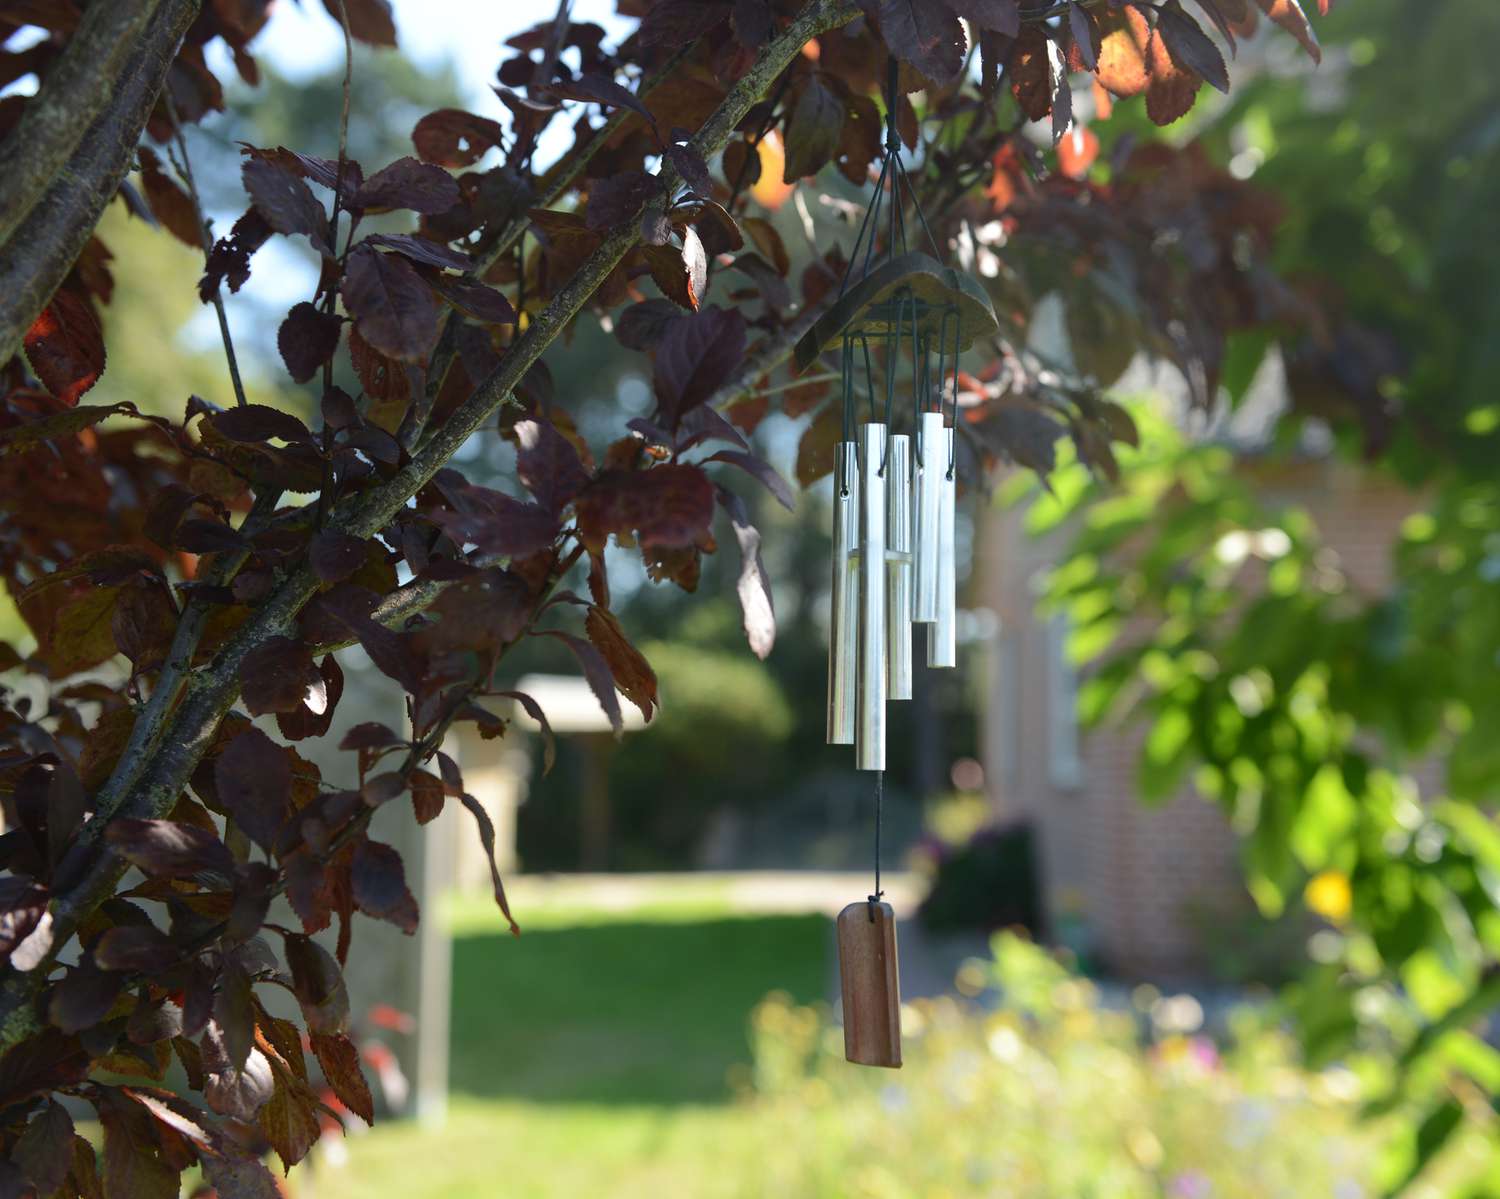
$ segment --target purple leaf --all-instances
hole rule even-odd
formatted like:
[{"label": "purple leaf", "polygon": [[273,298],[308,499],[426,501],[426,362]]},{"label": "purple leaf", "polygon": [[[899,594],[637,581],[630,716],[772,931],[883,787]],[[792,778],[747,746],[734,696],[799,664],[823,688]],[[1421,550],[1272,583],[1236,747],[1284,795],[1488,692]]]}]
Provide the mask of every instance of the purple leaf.
[{"label": "purple leaf", "polygon": [[307,382],[332,357],[338,346],[342,324],[337,317],[323,312],[311,303],[304,301],[294,306],[278,330],[277,344],[289,373],[296,383]]},{"label": "purple leaf", "polygon": [[241,695],[246,707],[254,717],[273,712],[294,712],[306,704],[321,710],[326,707],[327,697],[323,681],[314,666],[309,648],[304,643],[280,636],[268,639],[245,655],[240,667]]},{"label": "purple leaf", "polygon": [[237,735],[220,755],[215,765],[215,783],[220,802],[242,830],[263,848],[270,849],[288,813],[291,788],[291,764],[284,750],[258,729],[250,728]]},{"label": "purple leaf", "polygon": [[369,244],[360,244],[350,253],[341,289],[345,304],[363,338],[378,352],[401,361],[420,362],[426,357],[437,337],[437,306],[431,290],[410,263],[398,255],[377,253]]},{"label": "purple leaf", "polygon": [[659,407],[669,428],[676,429],[685,413],[708,399],[739,365],[743,357],[746,337],[745,321],[737,312],[713,306],[670,324],[657,346],[653,380]]},{"label": "purple leaf", "polygon": [[585,220],[586,227],[593,230],[604,230],[633,217],[647,202],[661,194],[661,183],[656,177],[640,172],[627,172],[591,181]]},{"label": "purple leaf", "polygon": [[292,443],[311,441],[311,435],[303,422],[293,415],[265,405],[249,404],[208,415],[206,419],[221,436],[234,442],[260,442],[277,439]]},{"label": "purple leaf", "polygon": [[358,189],[351,202],[352,207],[363,209],[408,209],[425,215],[438,215],[448,211],[460,203],[461,193],[456,181],[443,169],[408,156],[400,158],[375,173]]},{"label": "purple leaf", "polygon": [[468,256],[432,239],[406,234],[372,234],[364,239],[364,243],[381,246],[394,250],[413,261],[442,269],[466,271],[473,267],[473,261]]},{"label": "purple leaf", "polygon": [[251,157],[242,164],[242,180],[255,209],[273,231],[286,235],[302,234],[326,257],[334,257],[328,236],[327,218],[322,206],[302,179],[273,160]]},{"label": "purple leaf", "polygon": [[515,423],[514,430],[518,445],[517,472],[521,481],[543,507],[554,513],[559,512],[588,484],[590,477],[572,443],[563,436],[550,421],[529,419]]},{"label": "purple leaf", "polygon": [[106,834],[108,840],[117,853],[151,877],[192,880],[214,888],[227,887],[234,877],[234,861],[227,848],[213,832],[195,825],[165,820],[142,820],[122,818],[109,823]]},{"label": "purple leaf", "polygon": [[716,461],[729,463],[745,471],[761,482],[782,505],[790,511],[795,509],[795,498],[789,485],[771,465],[752,453],[736,450],[721,450],[710,456],[706,461],[712,462]]},{"label": "purple leaf", "polygon": [[351,879],[354,902],[359,909],[367,915],[390,922],[409,935],[415,934],[419,919],[417,904],[406,883],[403,864],[399,854],[390,846],[367,838],[356,845],[352,861]]}]

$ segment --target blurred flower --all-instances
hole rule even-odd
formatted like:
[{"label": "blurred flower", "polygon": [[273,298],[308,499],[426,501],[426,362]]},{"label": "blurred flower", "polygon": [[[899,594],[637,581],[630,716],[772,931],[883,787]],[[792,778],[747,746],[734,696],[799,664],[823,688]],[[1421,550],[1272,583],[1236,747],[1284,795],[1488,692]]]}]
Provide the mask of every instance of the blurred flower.
[{"label": "blurred flower", "polygon": [[1343,872],[1335,870],[1324,870],[1309,880],[1304,890],[1304,898],[1308,908],[1335,924],[1342,924],[1349,916],[1352,906],[1352,891],[1348,877]]},{"label": "blurred flower", "polygon": [[1126,1147],[1132,1157],[1144,1169],[1153,1170],[1159,1167],[1165,1155],[1160,1141],[1151,1130],[1143,1127],[1137,1127],[1130,1129],[1126,1135]]},{"label": "blurred flower", "polygon": [[1206,1199],[1213,1194],[1213,1187],[1210,1179],[1200,1171],[1189,1170],[1175,1176],[1169,1184],[1168,1193],[1175,1199]]}]

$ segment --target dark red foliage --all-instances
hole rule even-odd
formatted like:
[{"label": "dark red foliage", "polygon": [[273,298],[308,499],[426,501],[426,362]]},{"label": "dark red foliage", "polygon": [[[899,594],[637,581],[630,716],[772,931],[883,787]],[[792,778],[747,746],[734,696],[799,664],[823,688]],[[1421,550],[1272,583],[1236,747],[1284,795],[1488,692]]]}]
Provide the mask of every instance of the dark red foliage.
[{"label": "dark red foliage", "polygon": [[[244,214],[208,249],[198,290],[205,304],[247,282],[259,249],[277,235],[306,241],[322,260],[318,285],[282,320],[276,340],[296,409],[240,402],[228,380],[168,420],[130,401],[79,403],[108,367],[101,317],[123,265],[87,230],[74,231],[72,271],[33,313],[19,353],[0,367],[0,577],[36,645],[26,655],[0,644],[0,670],[36,675],[46,708],[0,693],[0,794],[6,802],[0,885],[1,1004],[18,994],[44,1020],[0,1055],[0,1191],[169,1196],[194,1162],[221,1199],[271,1199],[275,1183],[246,1145],[270,1145],[289,1167],[321,1136],[321,1095],[368,1121],[375,1116],[342,974],[358,914],[414,931],[420,918],[398,851],[367,836],[372,811],[407,796],[423,824],[456,799],[473,818],[500,910],[510,919],[491,821],[440,744],[464,720],[489,739],[508,735],[514,704],[541,727],[547,767],[556,752],[545,710],[509,682],[514,648],[542,638],[570,654],[617,731],[625,698],[650,721],[659,707],[655,674],[612,607],[606,548],[633,548],[653,582],[699,588],[720,512],[740,554],[735,586],[750,648],[763,657],[775,644],[775,610],[751,504],[725,482],[747,474],[789,508],[793,492],[751,442],[768,412],[804,422],[795,470],[804,486],[828,473],[843,427],[822,367],[800,381],[782,367],[798,327],[837,297],[859,207],[802,205],[855,219],[808,256],[771,210],[830,165],[863,196],[884,150],[887,64],[896,60],[895,126],[927,210],[938,242],[1002,260],[985,278],[1002,324],[956,376],[966,477],[1003,460],[1048,470],[1063,437],[1096,472],[1114,471],[1113,445],[1135,439],[1129,416],[1097,393],[1141,347],[1177,363],[1204,407],[1214,399],[1232,333],[1272,325],[1323,332],[1319,310],[1270,271],[1276,207],[1193,145],[1115,144],[1108,170],[1095,162],[1102,139],[1077,118],[1135,96],[1158,123],[1187,113],[1205,84],[1229,87],[1225,58],[1257,9],[1318,55],[1309,20],[1293,0],[1038,7],[1013,0],[865,0],[863,18],[796,47],[783,34],[799,5],[778,0],[631,0],[639,33],[616,42],[590,23],[545,20],[510,41],[496,78],[511,124],[448,108],[423,116],[411,132],[416,154],[374,169],[285,147],[243,147]],[[163,145],[225,101],[209,62],[228,61],[252,88],[259,74],[251,50],[271,0],[205,3],[179,51],[122,194],[133,211],[198,250],[204,219]],[[591,448],[539,351],[602,318],[652,381],[656,410],[619,421],[612,443]],[[326,774],[289,744],[327,735],[346,683],[336,655],[353,643],[407,694],[406,720],[350,729]],[[47,31],[4,69],[46,81],[87,6],[0,2],[0,17]],[[471,481],[439,459],[499,411],[499,434],[515,447],[514,479]],[[1041,370],[1027,348],[1031,309],[1049,294],[1063,294],[1077,371]],[[390,47],[396,31],[389,0],[324,0],[357,40]],[[53,1096],[63,1089],[94,1108],[103,1135],[98,1157]],[[563,122],[576,140],[559,165],[539,168],[538,143]],[[296,994],[303,1027],[267,1012],[264,991],[279,984]],[[710,120],[743,77],[766,84],[761,95]],[[1025,120],[1049,121],[1057,163],[1027,134]],[[174,1060],[198,1103],[158,1087]],[[22,87],[5,97],[0,132],[31,102]],[[265,923],[279,894],[296,914],[293,927]],[[961,71],[973,34],[980,75]],[[4,1008],[0,1036],[26,1024]],[[1096,99],[1073,108],[1074,81]],[[372,214],[401,228],[372,234]]]}]

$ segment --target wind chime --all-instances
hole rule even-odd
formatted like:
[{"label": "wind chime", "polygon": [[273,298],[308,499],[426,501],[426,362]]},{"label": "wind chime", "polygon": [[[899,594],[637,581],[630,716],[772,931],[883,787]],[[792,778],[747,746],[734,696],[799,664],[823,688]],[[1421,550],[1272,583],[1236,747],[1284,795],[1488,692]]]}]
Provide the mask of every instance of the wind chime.
[{"label": "wind chime", "polygon": [[[797,344],[796,363],[803,370],[837,342],[841,351],[843,429],[835,460],[827,742],[853,746],[858,770],[875,772],[875,891],[842,911],[837,921],[846,1057],[858,1065],[901,1066],[900,1011],[895,920],[880,888],[880,840],[887,702],[912,699],[914,626],[924,626],[928,667],[956,666],[955,459],[956,375],[958,355],[998,326],[989,298],[975,281],[944,266],[901,159],[896,121],[897,67],[890,60],[887,129],[882,166],[834,305]],[[932,253],[907,249],[906,210],[908,200]],[[862,375],[865,394],[863,421],[856,393]],[[896,399],[909,378],[910,403]]]}]

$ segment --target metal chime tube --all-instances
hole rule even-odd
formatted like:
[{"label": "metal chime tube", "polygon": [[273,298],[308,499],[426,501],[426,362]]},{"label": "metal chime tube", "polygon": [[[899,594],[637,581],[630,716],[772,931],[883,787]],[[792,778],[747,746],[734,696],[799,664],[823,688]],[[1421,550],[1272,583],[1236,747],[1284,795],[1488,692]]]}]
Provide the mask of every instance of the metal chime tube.
[{"label": "metal chime tube", "polygon": [[844,441],[837,446],[834,479],[832,569],[828,677],[827,743],[853,745],[855,734],[857,658],[859,619],[859,593],[853,553],[859,542],[859,491],[858,446],[854,441]]},{"label": "metal chime tube", "polygon": [[937,544],[938,566],[936,617],[928,632],[928,666],[933,667],[956,667],[956,573],[954,525],[956,497],[956,482],[950,466],[953,460],[955,434],[953,428],[945,428],[941,441],[934,443],[941,448],[936,461],[929,462],[928,469],[938,472],[940,486]]},{"label": "metal chime tube", "polygon": [[892,553],[887,574],[887,671],[888,699],[907,700],[912,698],[913,569],[912,456],[911,438],[906,435],[891,435],[887,458],[887,544]]},{"label": "metal chime tube", "polygon": [[856,766],[862,770],[883,770],[885,766],[886,643],[888,631],[886,621],[886,481],[883,470],[887,443],[887,426],[872,421],[861,427],[859,465],[859,590],[858,683],[856,722]]},{"label": "metal chime tube", "polygon": [[943,415],[939,412],[924,412],[920,415],[916,496],[916,520],[914,582],[914,621],[930,623],[938,620],[939,547],[942,486],[947,469],[946,434]]}]

